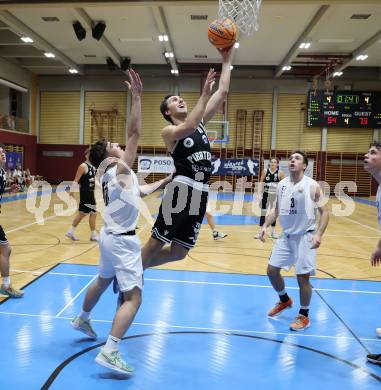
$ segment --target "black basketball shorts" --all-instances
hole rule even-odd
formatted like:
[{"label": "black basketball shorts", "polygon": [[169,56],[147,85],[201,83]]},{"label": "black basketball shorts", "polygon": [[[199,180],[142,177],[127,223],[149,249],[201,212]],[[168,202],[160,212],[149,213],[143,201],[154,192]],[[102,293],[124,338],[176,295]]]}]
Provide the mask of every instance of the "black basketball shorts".
[{"label": "black basketball shorts", "polygon": [[156,221],[152,230],[152,237],[165,243],[169,243],[174,242],[182,246],[187,249],[193,248],[196,243],[206,209],[208,200],[208,192],[200,190],[185,184],[177,182],[172,182],[167,187],[159,211]]}]

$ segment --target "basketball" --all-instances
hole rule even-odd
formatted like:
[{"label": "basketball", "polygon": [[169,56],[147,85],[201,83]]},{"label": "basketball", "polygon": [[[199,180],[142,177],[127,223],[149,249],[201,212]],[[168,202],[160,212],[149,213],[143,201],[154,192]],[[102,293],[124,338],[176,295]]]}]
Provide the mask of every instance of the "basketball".
[{"label": "basketball", "polygon": [[231,19],[227,18],[222,20],[218,19],[214,21],[209,25],[208,30],[208,38],[211,43],[218,49],[225,49],[231,47],[236,41],[237,32],[237,28],[234,22]]}]

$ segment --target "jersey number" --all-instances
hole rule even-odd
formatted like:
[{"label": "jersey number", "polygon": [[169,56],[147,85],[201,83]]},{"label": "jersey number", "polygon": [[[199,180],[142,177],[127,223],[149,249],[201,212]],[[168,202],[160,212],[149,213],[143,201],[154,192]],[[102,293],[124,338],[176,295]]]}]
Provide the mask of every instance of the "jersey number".
[{"label": "jersey number", "polygon": [[295,200],[292,196],[291,201],[289,215],[295,215],[297,214],[297,210],[293,209],[295,208]]},{"label": "jersey number", "polygon": [[103,182],[102,185],[102,189],[104,202],[107,207],[109,203],[108,187],[107,184],[108,184],[107,182]]}]

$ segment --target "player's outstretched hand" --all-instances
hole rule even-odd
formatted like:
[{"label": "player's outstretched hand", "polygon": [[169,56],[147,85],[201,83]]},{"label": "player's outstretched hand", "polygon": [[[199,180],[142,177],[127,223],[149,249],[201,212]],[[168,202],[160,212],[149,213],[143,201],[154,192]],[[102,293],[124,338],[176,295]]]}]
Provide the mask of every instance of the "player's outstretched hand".
[{"label": "player's outstretched hand", "polygon": [[312,242],[311,249],[316,249],[320,247],[321,243],[321,236],[319,234],[315,234],[313,235],[312,236]]},{"label": "player's outstretched hand", "polygon": [[266,228],[262,227],[259,233],[259,237],[258,237],[260,240],[261,241],[264,243],[265,242]]},{"label": "player's outstretched hand", "polygon": [[216,72],[215,72],[213,68],[212,67],[209,71],[205,82],[204,85],[202,93],[204,95],[210,96],[212,92],[213,87],[215,83]]},{"label": "player's outstretched hand", "polygon": [[142,83],[139,74],[136,72],[131,68],[128,71],[129,81],[124,81],[124,82],[127,86],[133,95],[141,95],[142,91]]},{"label": "player's outstretched hand", "polygon": [[372,253],[371,258],[371,265],[374,267],[379,266],[381,263],[381,250],[378,246],[375,251]]}]

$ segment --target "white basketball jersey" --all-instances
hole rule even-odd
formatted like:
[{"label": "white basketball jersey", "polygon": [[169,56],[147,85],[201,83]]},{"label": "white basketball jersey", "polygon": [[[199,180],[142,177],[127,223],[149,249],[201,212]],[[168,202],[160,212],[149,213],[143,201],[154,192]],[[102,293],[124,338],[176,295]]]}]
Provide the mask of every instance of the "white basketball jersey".
[{"label": "white basketball jersey", "polygon": [[381,186],[380,184],[377,191],[376,200],[376,204],[378,212],[378,221],[380,228],[381,226]]},{"label": "white basketball jersey", "polygon": [[277,203],[279,212],[279,219],[284,233],[289,234],[304,234],[309,231],[314,231],[316,228],[316,205],[311,196],[314,187],[318,186],[317,182],[307,176],[304,175],[302,180],[295,184],[287,177],[279,182],[278,189]]},{"label": "white basketball jersey", "polygon": [[128,188],[123,188],[120,184],[121,180],[123,183],[123,174],[119,175],[118,179],[116,175],[117,166],[116,165],[105,172],[101,180],[104,200],[105,204],[104,214],[105,230],[108,233],[124,233],[135,229],[139,215],[140,192],[139,187],[138,180],[134,172],[130,170],[129,174],[124,174],[128,181]]}]

